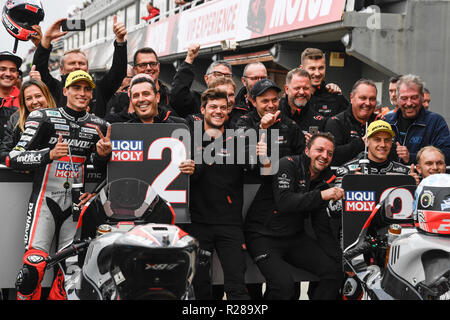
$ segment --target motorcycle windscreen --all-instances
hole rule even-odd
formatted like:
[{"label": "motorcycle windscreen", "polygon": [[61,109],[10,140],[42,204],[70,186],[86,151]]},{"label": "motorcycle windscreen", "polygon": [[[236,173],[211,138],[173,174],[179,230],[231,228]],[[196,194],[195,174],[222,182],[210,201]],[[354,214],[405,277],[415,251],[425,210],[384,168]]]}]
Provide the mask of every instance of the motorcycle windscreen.
[{"label": "motorcycle windscreen", "polygon": [[150,212],[159,199],[157,192],[146,182],[141,180],[130,178],[125,178],[111,182],[101,190],[97,198],[104,210],[107,217],[114,220],[123,220],[130,221],[137,220],[143,216],[146,212]]}]

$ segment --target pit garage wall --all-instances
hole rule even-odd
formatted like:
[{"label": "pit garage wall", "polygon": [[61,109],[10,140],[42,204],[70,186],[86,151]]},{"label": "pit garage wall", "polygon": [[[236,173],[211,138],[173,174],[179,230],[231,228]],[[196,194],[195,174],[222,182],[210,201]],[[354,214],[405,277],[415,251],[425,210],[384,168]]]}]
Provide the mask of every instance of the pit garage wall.
[{"label": "pit garage wall", "polygon": [[431,0],[425,1],[411,0],[407,2],[406,15],[394,14],[378,14],[378,16],[347,11],[344,15],[344,23],[354,26],[351,32],[351,39],[347,49],[348,53],[375,69],[387,75],[412,73],[420,76],[425,82],[431,93],[431,110],[441,114],[450,124],[450,111],[447,105],[450,98],[450,1],[435,1]]}]

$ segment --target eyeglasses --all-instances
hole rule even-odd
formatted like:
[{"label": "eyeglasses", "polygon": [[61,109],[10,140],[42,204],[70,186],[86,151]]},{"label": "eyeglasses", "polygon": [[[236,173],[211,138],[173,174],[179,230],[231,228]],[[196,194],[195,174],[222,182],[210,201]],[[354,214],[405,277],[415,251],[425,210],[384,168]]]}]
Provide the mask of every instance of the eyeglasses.
[{"label": "eyeglasses", "polygon": [[143,62],[145,63],[141,63],[134,65],[136,66],[143,69],[143,68],[147,68],[145,67],[150,66],[152,68],[156,68],[159,64],[159,62]]},{"label": "eyeglasses", "polygon": [[261,81],[259,80],[267,79],[267,76],[259,76],[249,77],[245,76],[243,77],[252,81]]},{"label": "eyeglasses", "polygon": [[216,77],[220,77],[222,76],[227,78],[231,78],[232,76],[232,74],[230,73],[223,73],[218,71],[214,71],[208,74],[211,75],[211,74],[215,76]]}]

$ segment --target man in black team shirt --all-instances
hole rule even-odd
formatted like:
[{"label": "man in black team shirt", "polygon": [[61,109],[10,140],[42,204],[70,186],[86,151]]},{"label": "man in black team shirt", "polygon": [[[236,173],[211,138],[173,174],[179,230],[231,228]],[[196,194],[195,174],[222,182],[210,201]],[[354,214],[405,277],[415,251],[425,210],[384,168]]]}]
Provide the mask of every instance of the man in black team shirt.
[{"label": "man in black team shirt", "polygon": [[325,126],[325,131],[332,133],[335,139],[335,150],[332,162],[332,166],[339,166],[355,158],[358,154],[364,150],[364,144],[363,137],[365,136],[366,126],[375,120],[377,116],[374,112],[376,104],[377,90],[376,86],[373,81],[366,79],[360,79],[354,85],[350,96],[351,100],[351,108],[344,111],[339,114],[328,119]]},{"label": "man in black team shirt", "polygon": [[327,185],[334,176],[329,168],[333,154],[334,145],[332,136],[328,133],[319,133],[312,136],[306,146],[305,151],[298,155],[288,156],[281,159],[278,172],[272,177],[271,184],[264,184],[260,187],[265,190],[265,197],[261,198],[253,203],[245,219],[245,234],[247,246],[250,254],[255,261],[266,280],[266,299],[293,299],[295,290],[294,281],[288,265],[303,268],[317,275],[320,279],[314,294],[310,299],[335,299],[338,295],[339,288],[343,277],[341,265],[325,253],[318,242],[305,233],[304,220],[308,214],[321,220],[324,216],[328,201],[342,199],[344,195],[343,189]]},{"label": "man in black team shirt", "polygon": [[181,118],[172,116],[170,112],[163,108],[159,108],[158,104],[160,100],[160,94],[157,90],[155,83],[149,75],[145,74],[138,74],[131,79],[129,90],[130,103],[134,110],[134,113],[130,114],[131,119],[126,122],[139,123],[182,123],[186,124],[185,120]]},{"label": "man in black team shirt", "polygon": [[349,106],[348,102],[341,93],[339,88],[333,84],[328,84],[325,82],[326,66],[325,54],[320,49],[314,48],[306,48],[301,55],[301,63],[300,67],[310,74],[313,88],[313,93],[310,102],[312,108],[316,111],[320,113],[323,117],[328,118],[346,110]]},{"label": "man in black team shirt", "polygon": [[285,91],[285,95],[281,98],[279,107],[283,115],[293,119],[303,132],[308,140],[311,136],[310,131],[323,131],[325,123],[325,118],[317,112],[311,107],[310,100],[312,92],[311,78],[308,72],[300,68],[296,68],[288,72],[286,79],[286,83],[284,87]]},{"label": "man in black team shirt", "polygon": [[228,131],[228,127],[225,123],[227,116],[227,93],[216,89],[208,89],[202,95],[201,112],[204,120],[191,122],[191,134],[193,138],[199,129],[203,138],[200,143],[194,139],[192,145],[195,170],[191,177],[190,204],[191,223],[184,228],[199,241],[201,250],[206,257],[198,266],[194,279],[194,290],[197,299],[212,299],[210,271],[212,251],[216,250],[223,270],[224,278],[224,288],[228,300],[236,300],[249,299],[245,286],[246,252],[242,226],[243,185],[244,181],[244,165],[238,162],[236,137]]}]

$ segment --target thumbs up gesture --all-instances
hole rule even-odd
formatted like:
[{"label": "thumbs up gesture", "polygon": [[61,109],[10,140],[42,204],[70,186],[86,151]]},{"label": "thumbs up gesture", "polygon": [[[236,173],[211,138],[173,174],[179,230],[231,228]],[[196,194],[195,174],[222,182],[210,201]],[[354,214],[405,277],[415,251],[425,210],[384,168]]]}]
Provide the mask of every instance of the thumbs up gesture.
[{"label": "thumbs up gesture", "polygon": [[260,157],[260,160],[263,165],[266,165],[270,164],[270,160],[267,156],[267,144],[265,140],[266,140],[266,133],[262,133],[260,140],[257,144],[256,149],[256,155]]},{"label": "thumbs up gesture", "polygon": [[396,151],[399,158],[406,164],[408,164],[410,159],[410,155],[408,150],[406,146],[402,146],[398,141],[396,144]]},{"label": "thumbs up gesture", "polygon": [[68,143],[64,142],[61,134],[59,134],[59,137],[55,146],[50,152],[50,156],[49,154],[51,160],[55,160],[59,159],[68,155],[68,147],[69,149]]},{"label": "thumbs up gesture", "polygon": [[280,109],[273,114],[271,113],[267,113],[261,118],[260,127],[262,129],[266,129],[270,127],[275,123],[281,112]]},{"label": "thumbs up gesture", "polygon": [[127,33],[126,27],[125,26],[122,22],[118,22],[117,17],[117,15],[113,16],[113,31],[116,37],[116,39],[118,43],[122,43],[125,42],[125,37]]},{"label": "thumbs up gesture", "polygon": [[33,65],[29,73],[30,78],[33,79],[38,80],[42,80],[41,77],[40,72],[36,70],[36,66],[34,65]]},{"label": "thumbs up gesture", "polygon": [[415,179],[417,186],[420,182],[419,176],[418,174],[415,170],[415,165],[413,164],[411,164],[409,175],[410,175]]},{"label": "thumbs up gesture", "polygon": [[97,143],[96,145],[96,149],[99,156],[103,157],[107,157],[112,151],[112,144],[110,139],[111,137],[111,125],[107,125],[107,132],[105,137],[98,127],[96,129],[98,134],[100,138]]}]

